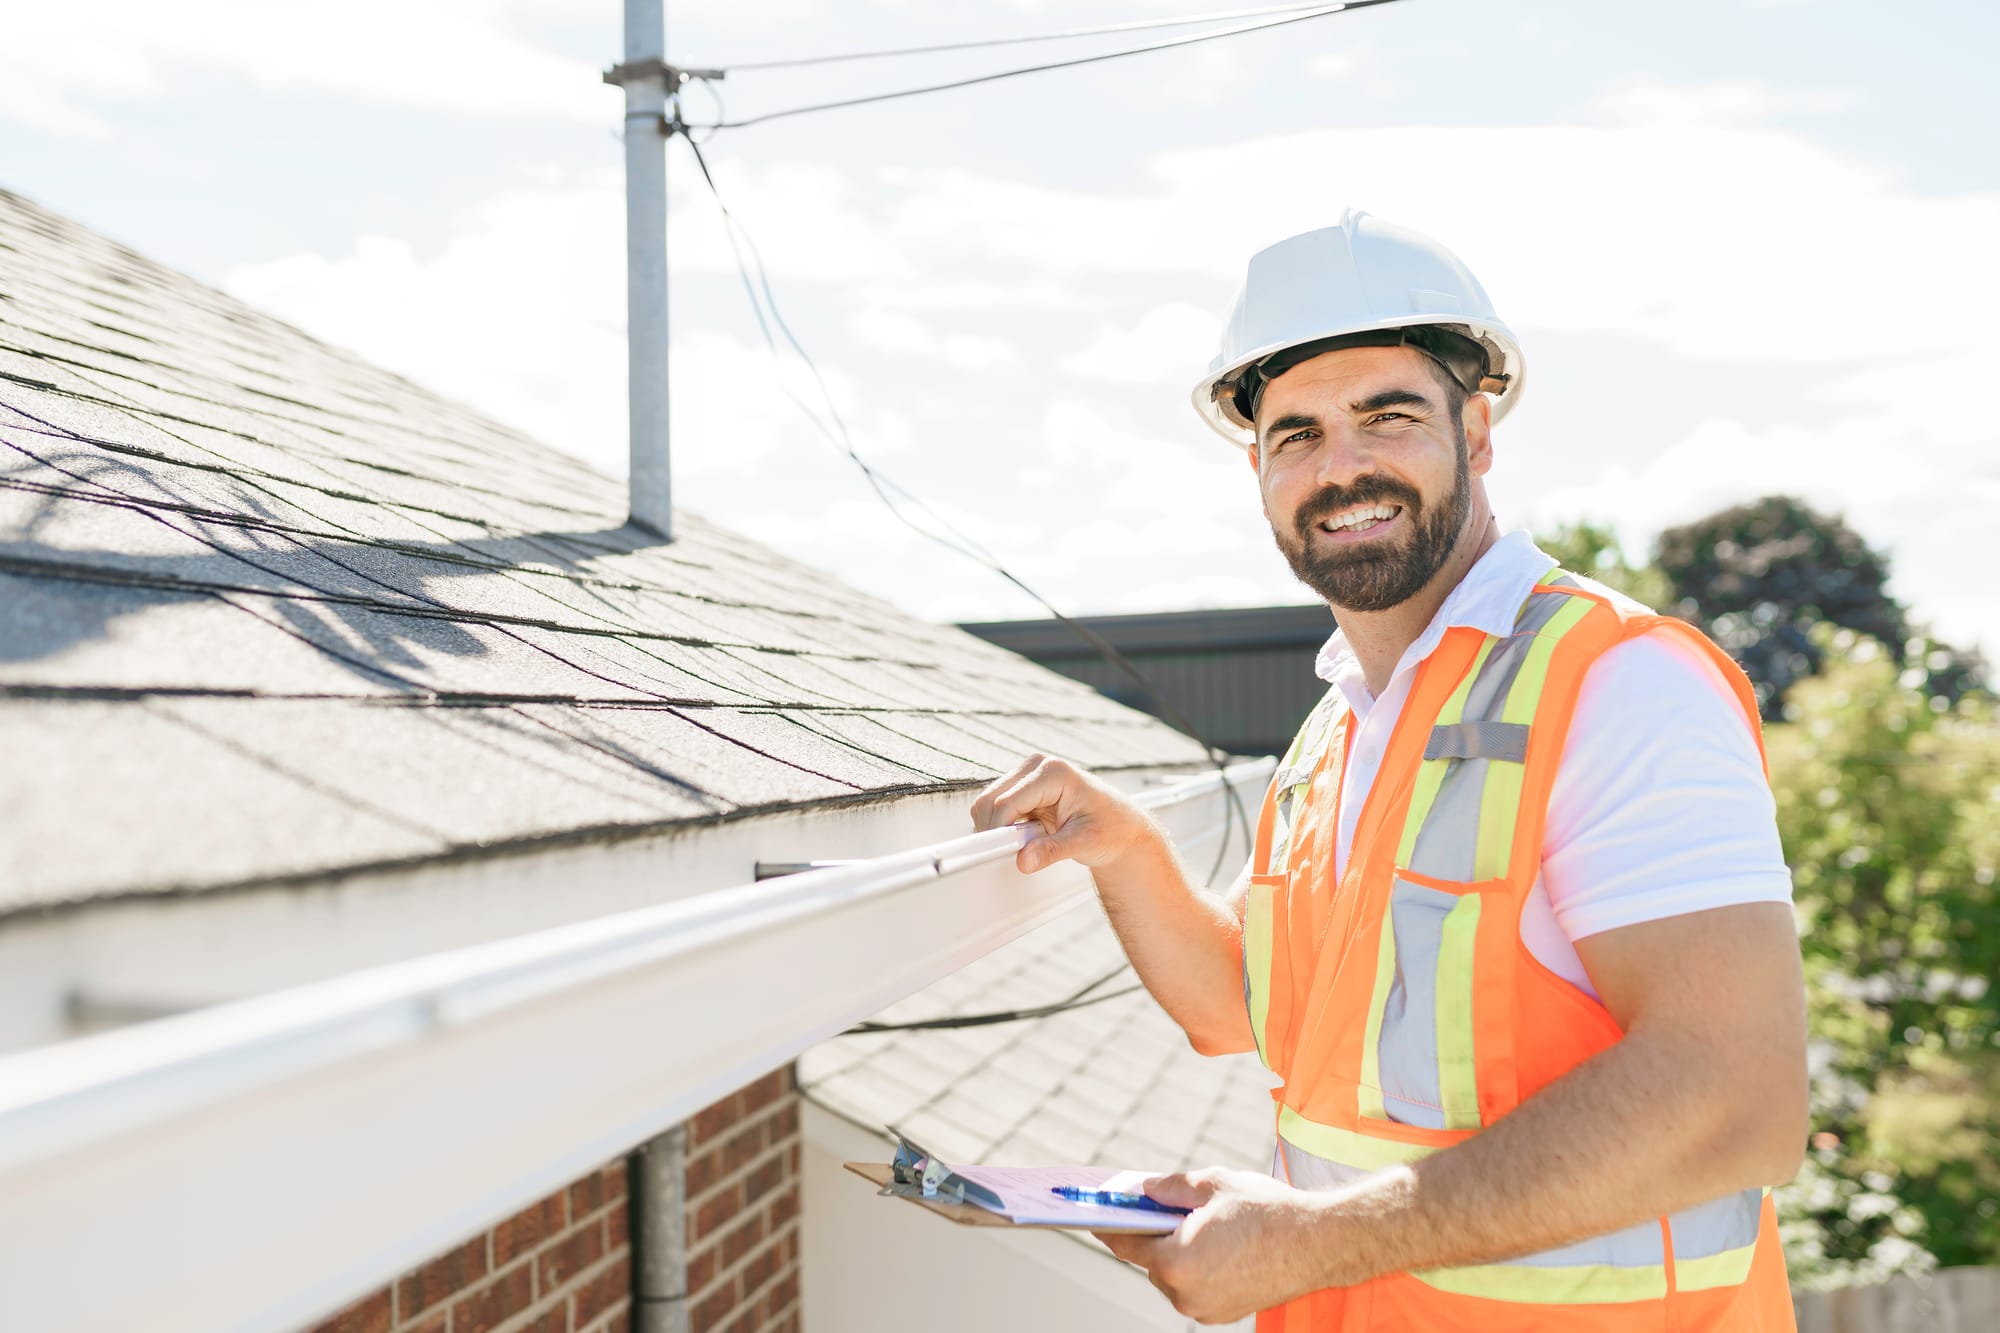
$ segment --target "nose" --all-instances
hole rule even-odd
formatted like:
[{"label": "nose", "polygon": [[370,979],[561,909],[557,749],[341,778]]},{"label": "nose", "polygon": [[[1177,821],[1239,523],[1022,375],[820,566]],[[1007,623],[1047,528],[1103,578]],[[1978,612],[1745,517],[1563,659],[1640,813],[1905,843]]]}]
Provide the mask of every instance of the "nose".
[{"label": "nose", "polygon": [[1350,486],[1357,478],[1376,471],[1376,459],[1372,439],[1344,419],[1336,418],[1322,425],[1323,434],[1319,446],[1314,452],[1314,479],[1321,488]]}]

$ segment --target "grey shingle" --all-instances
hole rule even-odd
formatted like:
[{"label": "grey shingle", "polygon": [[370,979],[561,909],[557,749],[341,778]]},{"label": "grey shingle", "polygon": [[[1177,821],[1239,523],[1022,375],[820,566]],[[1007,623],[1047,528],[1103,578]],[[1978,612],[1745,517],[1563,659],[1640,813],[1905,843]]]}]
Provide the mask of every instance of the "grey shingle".
[{"label": "grey shingle", "polygon": [[[0,190],[0,754],[0,916],[103,897],[201,889],[479,849],[607,827],[654,827],[720,815],[980,781],[1040,747],[1101,767],[1199,763],[1194,747],[1153,721],[954,629],[925,623],[742,536],[683,513],[671,546],[625,526],[623,486],[562,455]],[[1050,979],[1026,973],[975,981],[1001,991]],[[959,1049],[1022,1062],[1015,1050],[971,1038]]]}]

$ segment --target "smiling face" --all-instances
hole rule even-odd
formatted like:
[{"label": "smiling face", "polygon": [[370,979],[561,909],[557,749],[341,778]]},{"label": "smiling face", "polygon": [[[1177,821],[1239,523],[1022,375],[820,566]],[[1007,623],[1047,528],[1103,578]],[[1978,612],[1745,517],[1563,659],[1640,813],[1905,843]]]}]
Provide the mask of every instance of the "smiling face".
[{"label": "smiling face", "polygon": [[1476,522],[1485,522],[1485,499],[1475,479],[1491,469],[1488,400],[1475,394],[1458,412],[1435,364],[1413,349],[1360,347],[1337,350],[1301,363],[1270,382],[1259,404],[1257,443],[1251,455],[1277,545],[1300,579],[1338,610],[1378,612],[1407,601],[1435,577]]}]

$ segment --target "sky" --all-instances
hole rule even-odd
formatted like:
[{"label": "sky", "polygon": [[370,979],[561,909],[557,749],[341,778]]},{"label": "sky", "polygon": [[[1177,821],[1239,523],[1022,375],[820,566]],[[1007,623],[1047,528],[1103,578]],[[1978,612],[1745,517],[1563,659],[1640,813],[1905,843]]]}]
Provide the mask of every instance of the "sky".
[{"label": "sky", "polygon": [[[813,355],[860,451],[1068,613],[1102,613],[1307,602],[1271,543],[1249,467],[1187,405],[1253,250],[1359,207],[1432,233],[1469,263],[1525,347],[1522,401],[1497,430],[1489,489],[1504,527],[1608,522],[1640,556],[1659,530],[1743,500],[1784,492],[1841,515],[1892,558],[1893,589],[1919,620],[2000,660],[2000,590],[1982,565],[2000,509],[2000,431],[1984,392],[2000,279],[2000,93],[1990,75],[2000,8],[1973,0],[1695,0],[1643,7],[1590,0],[1405,0],[1223,42],[716,133],[704,146],[725,199],[758,245],[786,320]],[[0,184],[621,476],[626,462],[621,96],[599,77],[620,53],[620,7],[609,0],[186,0],[171,6],[127,0],[10,1],[0,53]],[[1038,617],[1042,609],[999,578],[904,529],[789,398],[816,393],[803,369],[768,356],[686,144],[669,150],[674,480],[679,504],[934,619]],[[668,58],[693,68],[1200,13],[1201,1],[669,0]],[[731,75],[686,95],[690,118],[737,117],[1171,36],[1140,36]]]}]

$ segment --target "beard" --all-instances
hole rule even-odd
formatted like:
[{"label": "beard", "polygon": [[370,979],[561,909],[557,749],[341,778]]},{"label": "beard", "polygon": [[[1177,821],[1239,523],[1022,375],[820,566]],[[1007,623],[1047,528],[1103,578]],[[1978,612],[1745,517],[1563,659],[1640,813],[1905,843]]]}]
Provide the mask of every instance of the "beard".
[{"label": "beard", "polygon": [[[1409,599],[1430,582],[1451,555],[1468,516],[1471,496],[1468,452],[1462,429],[1459,436],[1453,489],[1433,511],[1411,485],[1376,474],[1365,475],[1350,486],[1325,488],[1303,504],[1295,515],[1291,534],[1274,524],[1276,544],[1297,577],[1337,610],[1368,612],[1385,610]],[[1319,521],[1351,506],[1373,503],[1399,505],[1411,521],[1408,541],[1397,545],[1315,546],[1313,540]]]}]

